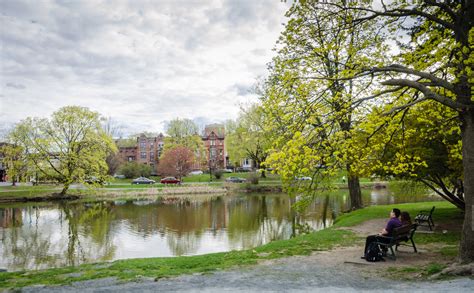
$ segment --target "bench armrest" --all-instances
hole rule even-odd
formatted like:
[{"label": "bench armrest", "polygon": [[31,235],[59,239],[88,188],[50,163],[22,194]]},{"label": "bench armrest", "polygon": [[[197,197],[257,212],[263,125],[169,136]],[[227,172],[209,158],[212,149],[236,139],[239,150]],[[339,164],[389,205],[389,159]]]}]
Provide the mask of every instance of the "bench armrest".
[{"label": "bench armrest", "polygon": [[394,238],[393,237],[387,236],[377,235],[377,238],[390,239]]}]

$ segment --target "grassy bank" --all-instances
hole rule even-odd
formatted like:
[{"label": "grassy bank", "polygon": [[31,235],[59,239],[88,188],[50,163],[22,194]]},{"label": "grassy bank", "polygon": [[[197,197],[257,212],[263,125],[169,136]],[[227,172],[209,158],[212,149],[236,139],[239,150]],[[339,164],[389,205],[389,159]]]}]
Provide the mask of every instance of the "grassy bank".
[{"label": "grassy bank", "polygon": [[[184,274],[201,273],[239,266],[255,264],[260,260],[278,258],[295,255],[308,255],[314,251],[326,251],[338,246],[351,246],[356,243],[362,244],[364,239],[357,236],[352,232],[344,229],[374,218],[387,218],[388,211],[394,206],[374,206],[343,215],[338,218],[334,226],[324,230],[286,240],[275,241],[265,245],[249,250],[185,257],[136,259],[115,261],[110,263],[89,264],[80,266],[36,271],[16,272],[8,272],[0,273],[0,288],[16,288],[38,284],[52,285],[57,284],[68,284],[72,282],[99,278],[112,277],[127,281],[140,279],[144,277],[156,279]],[[400,204],[396,206],[415,215],[418,210],[428,209],[436,205],[436,222],[452,222],[458,225],[462,218],[460,212],[447,202],[433,202],[429,203]],[[460,237],[459,232],[450,231],[446,233],[416,234],[417,245],[423,245],[429,243],[442,243],[444,247],[452,247],[456,248]],[[455,249],[449,249],[445,253],[455,257]],[[422,270],[427,268],[417,268]]]}]

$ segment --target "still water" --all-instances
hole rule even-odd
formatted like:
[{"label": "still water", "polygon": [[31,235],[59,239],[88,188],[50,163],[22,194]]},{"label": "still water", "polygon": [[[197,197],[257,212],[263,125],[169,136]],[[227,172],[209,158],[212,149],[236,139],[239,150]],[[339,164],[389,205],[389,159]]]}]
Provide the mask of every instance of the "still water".
[{"label": "still water", "polygon": [[[332,224],[337,214],[349,208],[347,191],[340,191],[317,196],[313,204],[303,213],[296,213],[291,209],[292,200],[285,194],[262,194],[221,196],[198,200],[138,201],[120,201],[30,204],[0,205],[0,267],[10,270],[37,269],[130,258],[183,256],[252,248],[279,239],[287,239],[303,231],[322,229]],[[386,189],[363,191],[364,204],[394,204],[398,203],[431,200],[438,200],[438,197],[427,195],[418,196],[397,194]]]}]

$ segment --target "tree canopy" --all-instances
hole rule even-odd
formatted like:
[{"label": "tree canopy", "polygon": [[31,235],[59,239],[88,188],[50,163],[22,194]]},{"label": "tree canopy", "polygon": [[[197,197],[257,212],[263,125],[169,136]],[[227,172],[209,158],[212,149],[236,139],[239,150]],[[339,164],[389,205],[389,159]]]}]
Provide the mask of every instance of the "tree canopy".
[{"label": "tree canopy", "polygon": [[111,137],[106,134],[101,126],[99,114],[83,107],[75,106],[66,106],[53,113],[50,119],[28,118],[17,124],[10,134],[11,139],[16,141],[24,151],[27,158],[37,171],[42,173],[46,177],[56,181],[64,185],[60,195],[64,195],[73,182],[84,182],[92,177],[102,178],[107,175],[106,156],[116,149]]},{"label": "tree canopy", "polygon": [[[353,164],[357,159],[355,146],[351,144],[352,132],[367,111],[365,107],[370,101],[361,100],[361,96],[367,95],[372,87],[373,79],[353,80],[354,74],[363,67],[372,65],[376,66],[384,60],[384,55],[380,53],[385,46],[380,31],[380,25],[374,22],[367,22],[363,27],[354,27],[352,21],[364,14],[360,11],[348,10],[343,14],[337,14],[336,9],[314,1],[295,2],[287,14],[290,19],[278,43],[280,47],[277,57],[273,60],[270,77],[266,85],[266,91],[262,99],[263,107],[266,113],[268,131],[275,136],[274,148],[267,161],[273,167],[281,174],[288,190],[312,196],[317,184],[321,184],[328,177],[342,169],[347,171],[349,188],[352,208],[362,208],[362,202],[358,174]],[[315,179],[312,184],[295,184],[295,177],[309,176]]]},{"label": "tree canopy", "polygon": [[235,121],[228,121],[226,127],[226,147],[231,161],[237,163],[246,158],[251,159],[255,164],[256,168],[260,169],[268,154],[271,144],[270,136],[265,131],[265,126],[264,113],[262,108],[259,104],[255,104],[241,108],[239,116]]},{"label": "tree canopy", "polygon": [[178,178],[181,178],[185,176],[192,170],[192,166],[194,162],[194,155],[192,150],[185,146],[174,146],[173,148],[165,150],[158,166],[158,171],[161,175],[166,176],[174,176]]},{"label": "tree canopy", "polygon": [[[349,96],[358,98],[348,103],[341,103],[341,109],[348,113],[363,102],[367,104],[365,115],[372,115],[366,123],[343,135],[340,140],[342,149],[331,149],[334,159],[356,157],[359,166],[365,164],[374,166],[374,158],[380,158],[379,167],[387,157],[394,159],[380,169],[388,173],[415,176],[426,179],[444,175],[439,168],[450,168],[462,150],[462,185],[457,192],[457,199],[464,197],[465,214],[460,249],[460,260],[465,263],[474,261],[473,199],[474,195],[474,76],[473,72],[474,60],[474,2],[467,0],[441,1],[417,1],[395,0],[388,3],[364,0],[342,1],[307,1],[295,2],[289,12],[309,10],[309,14],[302,14],[290,21],[288,27],[294,25],[288,40],[300,50],[292,50],[287,59],[297,63],[283,62],[283,69],[291,74],[280,75],[279,81],[300,80],[302,74],[307,80],[324,81],[317,89],[333,87],[332,96],[337,98],[347,96],[340,88],[341,84],[353,84],[370,81],[365,90]],[[320,159],[319,155],[312,152],[314,145],[308,145],[307,128],[293,128],[298,118],[286,109],[298,108],[302,117],[313,104],[305,102],[313,89],[306,83],[296,83],[282,91],[269,94],[295,100],[291,105],[283,99],[273,101],[267,107],[280,111],[281,133],[287,148],[294,151],[278,155],[277,159],[300,156],[298,163],[305,165],[305,158]],[[330,42],[321,47],[331,49],[340,44],[347,44],[341,48],[350,51],[353,32],[367,32],[375,36],[380,33],[385,38],[367,38],[368,43],[375,42],[369,55],[354,51],[353,59],[356,61],[338,75],[314,75],[325,71],[326,63],[307,66],[306,59],[300,56],[323,55],[321,48],[308,43],[305,36],[327,36]],[[452,109],[447,114],[458,123],[461,142],[457,141],[455,128],[430,122],[444,121],[438,105],[427,104],[428,100]],[[327,125],[327,116],[313,115],[310,125]],[[316,14],[323,16],[320,23],[337,24],[327,31],[309,16]],[[328,63],[334,62],[337,66],[345,64],[346,58],[336,58],[334,54],[327,54]],[[429,153],[441,155],[447,164],[443,166],[427,157]],[[424,133],[436,135],[432,141],[424,134],[417,137],[415,126],[423,129]],[[332,127],[322,129],[315,136],[329,137],[328,131],[338,130]],[[384,144],[375,141],[378,132],[385,133]],[[409,136],[412,140],[407,142],[399,134]],[[288,171],[297,170],[299,166],[294,164]],[[358,152],[365,151],[373,152],[371,156]],[[347,117],[339,116],[343,123],[348,121]],[[443,142],[442,146],[433,144],[437,140]],[[335,32],[344,32],[339,38]],[[329,111],[331,115],[337,112]]]}]

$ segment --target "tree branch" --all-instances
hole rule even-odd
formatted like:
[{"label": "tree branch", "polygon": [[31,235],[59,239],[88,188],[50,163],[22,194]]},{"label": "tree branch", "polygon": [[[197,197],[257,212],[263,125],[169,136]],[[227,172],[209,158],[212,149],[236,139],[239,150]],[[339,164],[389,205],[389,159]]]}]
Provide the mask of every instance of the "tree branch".
[{"label": "tree branch", "polygon": [[371,69],[372,71],[377,72],[397,72],[404,73],[417,76],[428,79],[434,83],[434,85],[440,86],[444,88],[453,92],[455,91],[455,89],[453,85],[445,80],[442,79],[437,77],[432,74],[411,69],[398,64],[395,64],[384,67],[378,68],[376,67]]},{"label": "tree branch", "polygon": [[381,83],[382,85],[397,86],[404,86],[412,88],[422,92],[427,99],[431,99],[436,101],[442,104],[455,110],[464,110],[469,109],[474,107],[474,105],[469,105],[458,102],[444,96],[438,94],[432,91],[422,84],[421,83],[406,79],[391,79]]}]

